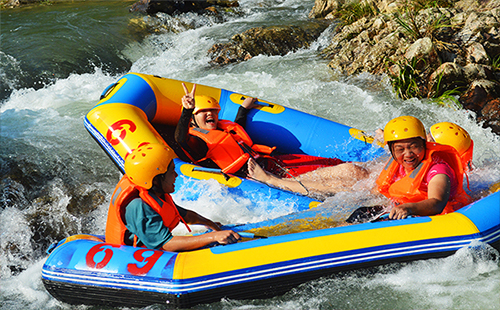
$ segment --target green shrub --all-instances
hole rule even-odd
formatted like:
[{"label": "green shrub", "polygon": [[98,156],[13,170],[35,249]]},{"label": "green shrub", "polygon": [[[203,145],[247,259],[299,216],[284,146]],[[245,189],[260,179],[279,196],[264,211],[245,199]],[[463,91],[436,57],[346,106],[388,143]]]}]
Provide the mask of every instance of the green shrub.
[{"label": "green shrub", "polygon": [[341,25],[343,26],[351,24],[364,17],[374,16],[378,14],[379,12],[378,8],[372,3],[366,3],[352,2],[343,6],[336,12],[335,17],[341,20]]},{"label": "green shrub", "polygon": [[413,98],[414,97],[421,98],[420,91],[418,84],[419,75],[416,69],[416,65],[419,60],[414,57],[411,61],[407,61],[398,63],[394,63],[392,60],[388,60],[399,67],[399,74],[395,75],[389,75],[391,80],[391,84],[394,90],[400,98],[405,99]]}]

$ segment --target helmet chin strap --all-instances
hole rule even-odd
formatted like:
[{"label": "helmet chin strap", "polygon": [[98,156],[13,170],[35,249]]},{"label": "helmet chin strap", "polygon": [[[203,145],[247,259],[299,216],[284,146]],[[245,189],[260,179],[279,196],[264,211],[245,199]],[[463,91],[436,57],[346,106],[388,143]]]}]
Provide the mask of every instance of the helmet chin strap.
[{"label": "helmet chin strap", "polygon": [[191,121],[191,125],[192,125],[197,128],[199,128],[199,126],[196,121],[195,118],[195,116],[196,115],[192,114]]}]

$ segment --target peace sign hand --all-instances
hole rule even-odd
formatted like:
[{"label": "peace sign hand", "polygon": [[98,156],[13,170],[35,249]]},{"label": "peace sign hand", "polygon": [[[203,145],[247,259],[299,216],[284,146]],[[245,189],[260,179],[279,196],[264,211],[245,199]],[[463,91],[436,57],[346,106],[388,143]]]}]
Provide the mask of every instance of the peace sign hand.
[{"label": "peace sign hand", "polygon": [[195,97],[196,84],[193,84],[193,87],[191,92],[190,93],[187,87],[183,82],[182,85],[184,89],[185,94],[182,98],[182,104],[185,109],[194,109],[195,107],[195,102],[194,95]]}]

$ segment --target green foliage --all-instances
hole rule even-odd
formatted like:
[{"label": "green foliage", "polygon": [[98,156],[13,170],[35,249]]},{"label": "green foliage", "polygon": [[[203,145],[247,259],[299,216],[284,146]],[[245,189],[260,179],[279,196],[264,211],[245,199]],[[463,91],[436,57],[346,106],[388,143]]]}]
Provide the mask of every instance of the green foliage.
[{"label": "green foliage", "polygon": [[372,3],[368,3],[352,2],[343,6],[336,12],[335,17],[340,19],[342,21],[342,25],[347,25],[351,24],[364,17],[374,16],[379,13],[378,8]]},{"label": "green foliage", "polygon": [[405,9],[394,14],[395,21],[403,28],[403,33],[404,33],[414,40],[426,37],[430,37],[433,42],[437,41],[436,35],[438,30],[442,28],[452,27],[447,21],[444,14],[440,14],[437,16],[433,16],[423,23],[419,23],[417,20],[418,11],[413,9],[409,6],[403,6]]},{"label": "green foliage", "polygon": [[[422,99],[422,94],[420,93],[419,82],[420,76],[416,66],[422,59],[413,58],[411,61],[407,61],[400,63],[395,63],[389,60],[392,63],[398,66],[400,72],[396,75],[390,75],[392,87],[399,97],[403,99],[417,98]],[[441,83],[443,75],[439,75],[436,89],[431,98],[431,102],[439,105],[453,108],[457,110],[462,108],[462,106],[456,97],[460,95],[461,91],[459,87],[452,90],[447,90],[441,93]]]},{"label": "green foliage", "polygon": [[464,108],[463,107],[460,103],[456,97],[460,95],[462,93],[457,89],[459,88],[454,88],[456,89],[446,91],[441,95],[432,99],[432,102],[442,106],[450,107],[456,110]]},{"label": "green foliage", "polygon": [[443,75],[441,73],[438,78],[438,82],[436,86],[436,91],[432,97],[432,102],[433,102],[439,105],[454,108],[455,110],[463,108],[462,107],[462,106],[456,97],[456,96],[460,96],[461,92],[458,87],[452,90],[447,90],[440,94],[441,84],[442,79]]},{"label": "green foliage", "polygon": [[395,75],[390,75],[392,87],[399,97],[403,99],[407,99],[415,97],[421,98],[419,87],[417,82],[419,78],[418,72],[415,68],[419,60],[414,58],[410,61],[408,61],[399,63],[395,63],[389,60],[391,62],[397,65],[399,69],[399,74]]},{"label": "green foliage", "polygon": [[[415,41],[422,38],[429,37],[438,49],[446,49],[449,44],[438,39],[439,30],[442,28],[452,27],[448,20],[444,14],[436,8],[441,7],[448,7],[453,5],[454,0],[408,0],[405,4],[400,6],[400,10],[392,15],[398,25],[402,28],[402,32],[411,40]],[[416,70],[418,64],[418,68],[422,68],[421,63],[422,60],[413,59],[404,63],[397,64],[400,70],[398,76],[391,76],[391,82],[394,89],[402,99],[406,99],[414,97],[421,98],[423,97],[419,84],[423,83],[421,80],[420,71]],[[460,104],[455,96],[460,93],[458,89],[448,91],[440,92],[441,77],[440,75],[435,96],[432,101],[438,104],[447,106],[460,107]],[[427,11],[419,14],[422,9]]]},{"label": "green foliage", "polygon": [[492,64],[491,66],[492,66],[493,71],[500,71],[500,54],[498,55],[494,58],[491,60]]},{"label": "green foliage", "polygon": [[454,3],[458,1],[455,0],[410,0],[409,4],[412,10],[416,10],[416,11],[424,9],[436,7],[440,7],[444,8],[453,7]]}]

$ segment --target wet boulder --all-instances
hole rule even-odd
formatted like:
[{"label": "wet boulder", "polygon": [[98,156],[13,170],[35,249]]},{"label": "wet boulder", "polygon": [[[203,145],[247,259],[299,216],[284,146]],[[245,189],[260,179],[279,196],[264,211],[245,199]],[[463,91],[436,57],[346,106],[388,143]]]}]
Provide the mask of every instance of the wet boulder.
[{"label": "wet boulder", "polygon": [[210,0],[188,1],[179,0],[169,1],[140,0],[139,0],[131,6],[130,11],[133,12],[139,12],[144,13],[150,15],[154,15],[160,12],[165,13],[171,15],[175,13],[195,12],[199,12],[205,10],[213,10],[213,6],[228,7],[235,7],[239,6],[238,1],[234,0]]},{"label": "wet boulder", "polygon": [[476,112],[478,122],[483,122],[483,126],[491,128],[493,132],[500,134],[500,83],[496,81],[486,80],[477,80],[472,82],[466,92],[461,95],[460,100],[464,108]]},{"label": "wet boulder", "polygon": [[325,30],[328,24],[324,23],[311,23],[303,27],[295,26],[282,26],[260,27],[250,29],[240,34],[234,35],[229,43],[218,43],[213,45],[208,51],[212,64],[222,65],[244,61],[261,54],[266,55],[285,55],[290,52],[296,51],[299,49],[309,47],[312,42],[318,38],[321,33]]}]

